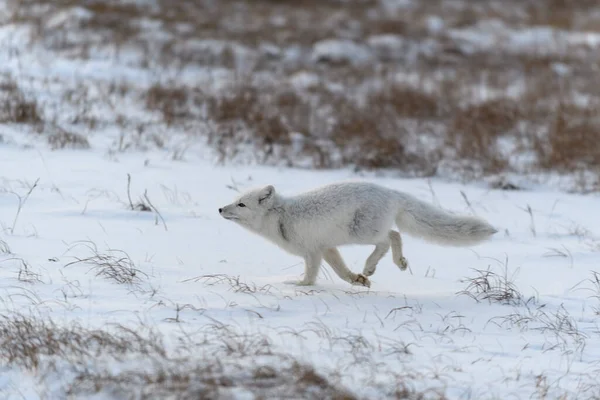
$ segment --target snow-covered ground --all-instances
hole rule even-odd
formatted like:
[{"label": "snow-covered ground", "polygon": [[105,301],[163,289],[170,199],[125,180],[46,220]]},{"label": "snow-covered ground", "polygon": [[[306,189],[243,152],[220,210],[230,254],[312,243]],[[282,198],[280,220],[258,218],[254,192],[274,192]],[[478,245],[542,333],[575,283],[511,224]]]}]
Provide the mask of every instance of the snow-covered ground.
[{"label": "snow-covered ground", "polygon": [[[561,171],[551,157],[540,170],[528,144],[550,145],[546,136],[527,144],[523,137],[555,126],[553,108],[536,108],[565,98],[573,104],[560,111],[576,125],[570,132],[597,133],[597,74],[599,39],[596,14],[576,8],[566,21],[494,1],[498,9],[471,7],[471,2],[443,2],[443,8],[412,0],[364,2],[370,13],[352,3],[327,18],[331,4],[319,12],[287,2],[247,8],[239,2],[176,2],[141,2],[95,2],[75,7],[69,2],[0,2],[0,399],[129,398],[224,399],[297,398],[599,399],[600,393],[600,223],[596,152],[573,158],[577,150],[588,150],[583,133],[563,157],[582,166]],[[295,287],[282,283],[303,274],[302,261],[219,216],[217,210],[245,189],[270,183],[286,195],[343,179],[366,179],[413,195],[451,211],[482,216],[500,230],[490,241],[472,248],[441,247],[403,236],[409,271],[399,271],[389,255],[380,262],[369,289],[343,283],[325,263],[315,287]],[[477,162],[441,158],[435,172],[441,177],[473,179],[468,185],[441,179],[405,179],[382,172],[358,173],[350,169],[310,171],[320,157],[337,161],[343,148],[328,148],[331,125],[346,114],[335,115],[336,96],[375,93],[394,82],[426,94],[414,97],[414,110],[399,107],[392,134],[415,139],[404,144],[412,155],[445,148],[453,142],[430,136],[450,126],[461,106],[499,99],[512,107],[532,106],[533,125],[518,123],[498,134],[508,167],[482,176]],[[350,268],[359,273],[372,247],[344,247],[341,252]],[[250,85],[248,92],[228,108],[210,111],[236,83]],[[286,94],[276,110],[258,108],[260,118],[248,116],[253,101],[272,107],[274,94]],[[456,107],[447,121],[426,113],[439,105]],[[278,115],[271,139],[260,113]],[[500,178],[525,190],[489,189]],[[367,118],[356,130],[368,137],[372,120]],[[492,112],[486,126],[493,128],[505,118]],[[482,114],[504,107],[502,102],[482,109]],[[593,194],[568,194],[559,187]],[[274,147],[253,143],[259,136]],[[476,108],[465,120],[481,116]],[[304,166],[308,169],[283,168],[278,165]]]},{"label": "snow-covered ground", "polygon": [[[178,354],[187,347],[187,362],[205,363],[213,347],[227,342],[224,332],[246,342],[266,340],[271,351],[248,358],[239,347],[224,353],[235,355],[229,362],[266,363],[278,370],[285,362],[268,358],[271,353],[290,355],[361,398],[403,398],[398,387],[437,398],[443,394],[451,399],[564,398],[588,399],[600,395],[600,283],[594,283],[594,272],[600,272],[600,219],[596,195],[572,195],[539,188],[527,191],[502,191],[431,180],[357,176],[348,171],[320,172],[264,167],[219,167],[197,155],[189,155],[185,161],[174,161],[162,152],[108,155],[98,151],[47,151],[7,145],[0,147],[0,250],[1,346],[16,346],[1,351],[0,388],[1,398],[65,398],[67,392],[77,398],[119,398],[108,383],[86,386],[85,376],[100,374],[111,377],[133,370],[160,368],[155,356],[150,362],[133,351],[119,357],[100,354],[90,358],[51,352],[42,355],[34,368],[6,354],[19,354],[16,343],[7,341],[9,322],[16,314],[66,327],[76,324],[82,329],[111,329],[117,324],[137,329],[142,326],[163,338],[168,354]],[[303,273],[302,261],[219,216],[216,209],[232,200],[239,190],[269,183],[288,195],[341,179],[366,179],[406,192],[455,212],[478,214],[501,230],[491,241],[473,248],[438,247],[406,236],[404,240],[411,271],[401,272],[388,256],[379,264],[370,289],[353,287],[337,278],[325,264],[315,287],[293,287],[282,283]],[[512,287],[489,287],[486,293],[461,294],[487,269],[513,283],[522,295],[505,303],[482,299],[510,291]],[[372,248],[348,246],[341,251],[352,271],[359,271]],[[127,174],[131,174],[131,197],[134,204],[145,194],[165,222],[153,213],[128,209]],[[98,273],[111,265],[122,265],[135,273],[127,284]],[[223,384],[222,398],[252,398],[250,389],[237,387]],[[129,383],[133,394],[152,385]],[[195,338],[201,331],[208,340],[202,344]]]}]

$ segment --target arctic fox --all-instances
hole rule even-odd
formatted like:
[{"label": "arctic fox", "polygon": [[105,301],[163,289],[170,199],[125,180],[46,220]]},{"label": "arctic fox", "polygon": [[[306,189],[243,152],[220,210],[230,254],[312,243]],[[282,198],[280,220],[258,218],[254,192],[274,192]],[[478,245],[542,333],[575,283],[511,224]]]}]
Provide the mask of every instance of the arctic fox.
[{"label": "arctic fox", "polygon": [[[230,204],[219,209],[220,215],[271,241],[289,253],[303,257],[305,262],[305,273],[302,280],[290,282],[299,285],[314,285],[323,258],[340,278],[352,284],[370,287],[369,277],[375,272],[377,264],[391,248],[394,263],[402,270],[407,269],[408,263],[402,252],[402,240],[399,232],[392,229],[394,222],[401,232],[443,245],[462,246],[475,245],[490,237],[498,231],[486,222],[474,217],[453,215],[417,199],[410,195],[367,182],[344,182],[327,185],[292,197],[285,197],[278,194],[272,185],[246,192]],[[337,249],[339,245],[374,245],[375,249],[366,260],[362,274],[356,274],[349,270]]]}]

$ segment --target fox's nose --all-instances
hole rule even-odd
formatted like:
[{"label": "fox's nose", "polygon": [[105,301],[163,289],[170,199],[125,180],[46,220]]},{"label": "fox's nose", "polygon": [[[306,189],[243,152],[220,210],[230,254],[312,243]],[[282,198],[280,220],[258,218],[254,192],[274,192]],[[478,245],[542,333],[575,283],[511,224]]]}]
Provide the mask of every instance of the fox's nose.
[{"label": "fox's nose", "polygon": [[222,208],[219,208],[219,213],[222,213]]}]

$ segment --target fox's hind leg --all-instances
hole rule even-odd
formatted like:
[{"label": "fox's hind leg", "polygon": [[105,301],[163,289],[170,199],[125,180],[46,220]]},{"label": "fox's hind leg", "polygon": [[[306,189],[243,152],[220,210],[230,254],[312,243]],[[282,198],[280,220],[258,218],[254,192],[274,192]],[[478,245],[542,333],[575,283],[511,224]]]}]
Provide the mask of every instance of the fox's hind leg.
[{"label": "fox's hind leg", "polygon": [[329,248],[324,251],[323,256],[325,260],[332,268],[337,275],[342,279],[352,284],[370,287],[370,283],[369,279],[365,276],[361,274],[356,274],[351,271],[346,265],[343,260],[339,251],[335,248]]},{"label": "fox's hind leg", "polygon": [[377,244],[374,250],[371,254],[366,260],[364,270],[363,268],[363,273],[365,276],[369,276],[373,275],[376,269],[378,262],[383,258],[390,248],[390,242],[389,238],[384,239],[386,240]]},{"label": "fox's hind leg", "polygon": [[403,256],[402,247],[402,241],[400,233],[391,229],[388,235],[391,243],[392,254],[394,263],[403,271],[407,269],[408,263],[407,259]]}]

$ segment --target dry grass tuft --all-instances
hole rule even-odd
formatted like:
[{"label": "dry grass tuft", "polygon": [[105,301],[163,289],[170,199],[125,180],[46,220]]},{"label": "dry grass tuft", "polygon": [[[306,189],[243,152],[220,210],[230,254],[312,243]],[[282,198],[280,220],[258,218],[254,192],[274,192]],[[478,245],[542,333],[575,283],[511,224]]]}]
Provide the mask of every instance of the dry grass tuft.
[{"label": "dry grass tuft", "polygon": [[567,171],[593,168],[600,169],[600,146],[598,142],[600,135],[600,106],[580,107],[573,104],[561,103],[553,113],[548,129],[546,146],[540,146],[540,152],[539,156],[541,165],[546,168]]},{"label": "dry grass tuft", "polygon": [[17,365],[29,369],[37,369],[45,357],[55,357],[56,359],[76,363],[102,355],[122,356],[129,353],[166,355],[162,344],[154,337],[144,337],[134,331],[124,327],[118,327],[114,334],[101,330],[89,330],[77,325],[73,325],[66,327],[58,326],[52,321],[17,314],[0,316],[0,358],[3,363]]},{"label": "dry grass tuft", "polygon": [[0,253],[3,254],[11,254],[11,250],[7,242],[1,239],[0,240]]},{"label": "dry grass tuft", "polygon": [[509,275],[506,264],[502,275],[498,274],[490,270],[475,270],[477,277],[463,279],[461,282],[469,283],[465,289],[457,294],[466,295],[474,299],[478,302],[485,301],[496,303],[512,305],[518,305],[527,304],[530,302],[535,302],[535,298],[525,299],[517,287],[514,283],[514,275]]},{"label": "dry grass tuft", "polygon": [[66,148],[71,149],[90,149],[90,144],[86,137],[78,133],[70,132],[64,129],[59,127],[55,127],[54,130],[56,132],[47,135],[47,139],[50,146],[53,150]]},{"label": "dry grass tuft", "polygon": [[22,90],[11,77],[0,85],[0,123],[7,123],[28,124],[37,125],[41,124],[43,120],[36,100],[27,98]]},{"label": "dry grass tuft", "polygon": [[100,252],[95,244],[91,242],[83,242],[77,244],[71,248],[82,247],[86,249],[91,255],[87,257],[74,257],[75,261],[66,264],[65,267],[81,264],[88,265],[95,275],[122,284],[132,285],[137,287],[143,282],[143,278],[147,274],[138,269],[127,253],[121,250],[109,249],[104,253]]},{"label": "dry grass tuft", "polygon": [[[262,88],[254,85],[242,84],[237,84],[221,96],[212,99],[210,106],[210,114],[217,123],[224,124],[245,124],[258,141],[259,147],[266,145],[289,143],[289,132],[294,129],[286,124],[286,120],[294,120],[293,116],[283,115],[279,112],[293,113],[300,100],[291,92],[278,93],[271,88]],[[262,89],[266,91],[261,93]]]},{"label": "dry grass tuft", "polygon": [[595,299],[598,303],[596,306],[593,306],[594,311],[597,316],[600,316],[600,274],[596,271],[591,271],[592,276],[589,280],[593,294],[591,297]]},{"label": "dry grass tuft", "polygon": [[358,106],[347,100],[337,111],[337,120],[332,129],[331,135],[333,142],[342,153],[342,163],[368,168],[400,167],[405,165],[406,156],[403,141],[403,131],[395,132],[389,130],[389,125],[394,122],[378,112],[381,110],[373,111],[368,108]]},{"label": "dry grass tuft", "polygon": [[501,172],[507,168],[508,162],[498,147],[498,139],[504,135],[508,136],[521,118],[519,105],[509,99],[495,99],[461,109],[455,113],[448,129],[447,145],[456,150],[459,159],[474,160],[480,162],[486,172]]},{"label": "dry grass tuft", "polygon": [[390,113],[398,117],[414,118],[419,119],[436,119],[440,117],[445,110],[437,95],[428,93],[426,90],[412,87],[398,83],[391,83],[385,85],[379,90],[372,92],[367,98],[367,104],[369,109],[375,108],[380,110],[384,113]]},{"label": "dry grass tuft", "polygon": [[542,351],[559,351],[566,355],[582,354],[587,344],[588,335],[579,329],[577,323],[577,319],[570,315],[563,305],[557,308],[553,309],[544,304],[535,306],[534,302],[522,303],[525,308],[517,309],[511,314],[491,318],[489,322],[501,327],[508,328],[517,328],[521,331],[533,330],[538,331],[544,334],[545,340],[542,346]]},{"label": "dry grass tuft", "polygon": [[228,284],[233,292],[238,293],[245,293],[252,294],[259,293],[268,294],[273,288],[273,286],[268,284],[262,286],[258,286],[254,283],[248,283],[241,281],[239,276],[232,276],[224,274],[215,274],[213,275],[204,275],[184,280],[183,282],[197,282],[201,281],[206,285]]},{"label": "dry grass tuft", "polygon": [[180,123],[186,120],[196,117],[193,109],[201,105],[203,98],[203,93],[199,89],[180,86],[169,86],[158,84],[154,84],[148,91],[145,96],[146,107],[150,110],[160,112],[165,123],[169,126],[175,123]]}]

